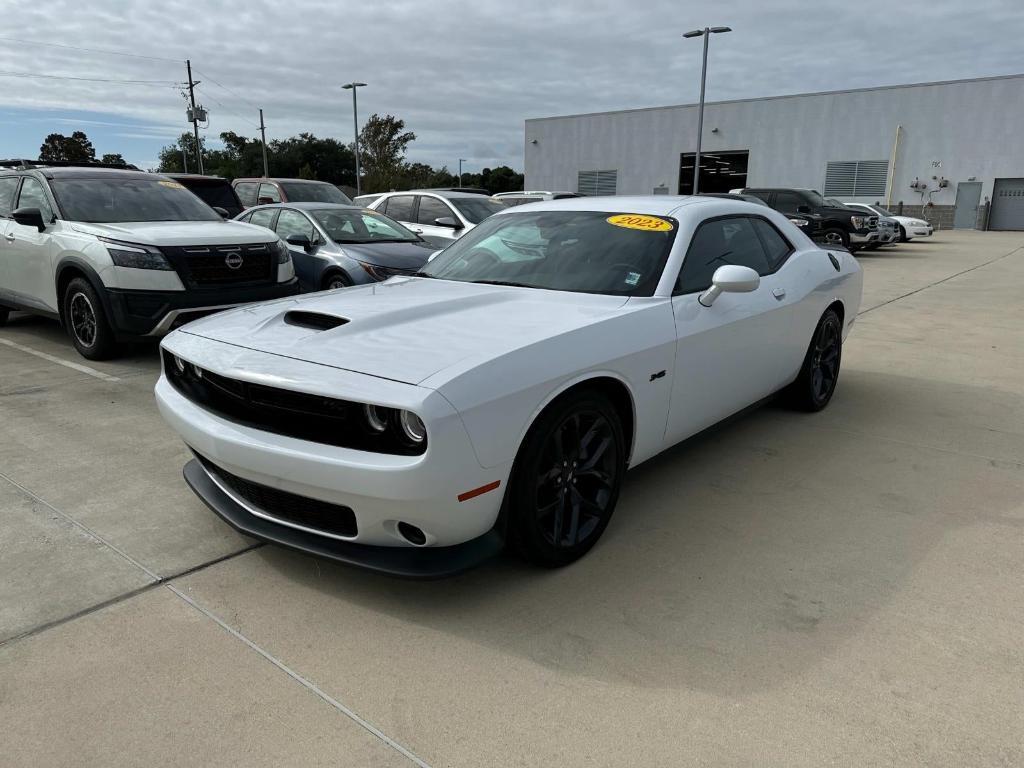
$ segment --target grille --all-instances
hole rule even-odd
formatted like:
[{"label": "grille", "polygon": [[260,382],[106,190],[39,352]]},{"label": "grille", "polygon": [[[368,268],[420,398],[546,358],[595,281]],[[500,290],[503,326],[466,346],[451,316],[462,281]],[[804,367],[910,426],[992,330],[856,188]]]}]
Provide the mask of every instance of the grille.
[{"label": "grille", "polygon": [[232,474],[214,464],[204,457],[196,454],[203,466],[237,496],[259,511],[264,512],[280,521],[343,537],[354,537],[357,533],[356,518],[351,508],[301,496],[249,481]]},{"label": "grille", "polygon": [[324,396],[304,393],[233,379],[186,363],[184,372],[179,371],[173,355],[163,350],[164,373],[171,385],[192,402],[231,422],[259,430],[322,444],[397,455],[418,455],[426,452],[426,441],[416,445],[394,438],[390,432],[372,433],[363,415],[363,404]]},{"label": "grille", "polygon": [[[276,282],[276,258],[267,244],[244,245],[166,247],[161,249],[189,284],[196,287]],[[233,268],[228,262],[235,263],[240,259],[241,263]]]}]

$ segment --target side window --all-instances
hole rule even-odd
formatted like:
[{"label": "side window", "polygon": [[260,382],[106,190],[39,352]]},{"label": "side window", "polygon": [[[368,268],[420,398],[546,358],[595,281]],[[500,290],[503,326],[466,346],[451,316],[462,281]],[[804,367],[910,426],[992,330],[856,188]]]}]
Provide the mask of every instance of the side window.
[{"label": "side window", "polygon": [[257,190],[258,184],[255,182],[240,182],[234,188],[243,206],[250,207],[256,204],[257,200]]},{"label": "side window", "polygon": [[18,201],[15,208],[38,208],[42,214],[43,220],[47,222],[51,221],[53,217],[53,210],[47,198],[42,185],[37,179],[30,177],[25,177],[21,189]]},{"label": "side window", "polygon": [[703,291],[710,287],[714,272],[721,266],[732,264],[750,267],[762,275],[769,274],[772,270],[751,219],[744,217],[725,217],[704,222],[697,229],[688,248],[675,290],[675,294],[685,294]]},{"label": "side window", "polygon": [[797,212],[800,205],[806,205],[806,203],[800,195],[794,192],[784,191],[780,191],[776,193],[776,209],[785,212]]},{"label": "side window", "polygon": [[0,178],[0,217],[8,217],[14,209],[14,199],[20,178],[17,176],[8,176]]},{"label": "side window", "polygon": [[774,272],[782,265],[793,250],[791,245],[778,231],[771,223],[764,219],[752,218],[753,225],[761,239],[770,270]]},{"label": "side window", "polygon": [[280,192],[275,184],[263,182],[259,187],[258,202],[263,203],[276,203],[281,202]]},{"label": "side window", "polygon": [[280,238],[287,240],[288,237],[294,235],[304,235],[309,238],[310,242],[315,241],[315,231],[311,222],[302,214],[295,211],[286,209],[281,211],[276,226],[276,230]]},{"label": "side window", "polygon": [[391,218],[401,222],[412,222],[415,197],[410,195],[403,195],[390,198],[386,201],[387,205],[385,213]]},{"label": "side window", "polygon": [[260,209],[253,212],[248,219],[249,223],[270,229],[274,228],[273,224],[275,215],[278,209]]},{"label": "side window", "polygon": [[435,198],[425,196],[421,196],[418,211],[417,222],[421,224],[434,225],[436,219],[448,217],[458,220],[446,204]]}]

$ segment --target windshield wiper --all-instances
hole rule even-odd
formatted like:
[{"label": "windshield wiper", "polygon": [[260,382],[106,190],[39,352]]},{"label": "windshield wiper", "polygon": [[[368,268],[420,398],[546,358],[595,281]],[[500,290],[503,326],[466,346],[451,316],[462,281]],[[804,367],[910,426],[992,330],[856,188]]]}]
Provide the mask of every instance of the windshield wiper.
[{"label": "windshield wiper", "polygon": [[498,280],[480,279],[482,280],[473,280],[468,282],[476,284],[484,284],[502,286],[514,287],[535,288],[536,286],[518,282]]},{"label": "windshield wiper", "polygon": [[434,278],[435,276],[431,274],[421,271],[417,271],[413,273],[412,272],[411,276],[418,277],[430,278]]}]

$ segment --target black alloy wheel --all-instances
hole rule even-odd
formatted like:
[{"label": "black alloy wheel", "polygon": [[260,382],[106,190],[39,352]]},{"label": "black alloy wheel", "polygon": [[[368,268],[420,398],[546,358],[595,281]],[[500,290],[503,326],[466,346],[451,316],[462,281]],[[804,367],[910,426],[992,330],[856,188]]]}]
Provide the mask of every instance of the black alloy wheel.
[{"label": "black alloy wheel", "polygon": [[800,373],[792,386],[792,395],[797,406],[807,411],[819,411],[828,405],[834,393],[838,380],[841,362],[842,344],[842,325],[838,314],[830,308],[822,317],[815,331]]},{"label": "black alloy wheel", "polygon": [[73,343],[79,353],[88,359],[101,360],[109,358],[117,352],[117,342],[108,322],[102,303],[89,282],[82,278],[75,278],[68,285],[64,294],[64,311],[63,320]]},{"label": "black alloy wheel", "polygon": [[530,560],[549,567],[565,565],[579,558],[594,545],[607,526],[617,501],[625,466],[625,442],[619,417],[610,401],[597,391],[583,393],[556,402],[538,419],[520,452],[508,501],[512,504],[510,538],[514,546]]},{"label": "black alloy wheel", "polygon": [[95,345],[97,334],[97,322],[96,311],[86,295],[81,292],[76,292],[71,295],[69,302],[70,318],[70,326],[74,337],[78,344],[85,348],[91,348]]}]

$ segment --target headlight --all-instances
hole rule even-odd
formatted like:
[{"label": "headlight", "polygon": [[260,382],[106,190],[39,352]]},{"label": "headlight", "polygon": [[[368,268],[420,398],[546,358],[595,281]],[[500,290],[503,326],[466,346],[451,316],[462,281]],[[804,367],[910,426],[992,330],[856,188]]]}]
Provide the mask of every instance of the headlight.
[{"label": "headlight", "polygon": [[789,220],[794,224],[799,227],[803,227],[807,226],[808,222],[804,219],[800,219],[790,218]]},{"label": "headlight", "polygon": [[387,428],[388,424],[388,409],[383,408],[373,405],[368,404],[364,406],[364,414],[367,424],[373,432],[380,433],[384,432]]},{"label": "headlight", "polygon": [[289,249],[286,243],[283,240],[279,239],[275,243],[271,245],[271,251],[276,252],[278,264],[285,264],[290,261],[291,257]]},{"label": "headlight", "polygon": [[357,262],[362,269],[373,279],[377,281],[383,281],[394,275],[392,270],[375,265],[362,262]]},{"label": "headlight", "polygon": [[426,438],[426,431],[425,426],[420,418],[411,412],[403,410],[400,415],[401,428],[405,436],[413,443],[420,443]]},{"label": "headlight", "polygon": [[865,227],[866,223],[865,217],[857,216],[851,216],[850,220],[852,226],[856,229],[861,229]]},{"label": "headlight", "polygon": [[127,268],[155,270],[172,271],[173,268],[162,253],[156,248],[150,246],[124,243],[104,238],[98,238],[104,243],[114,265]]}]

